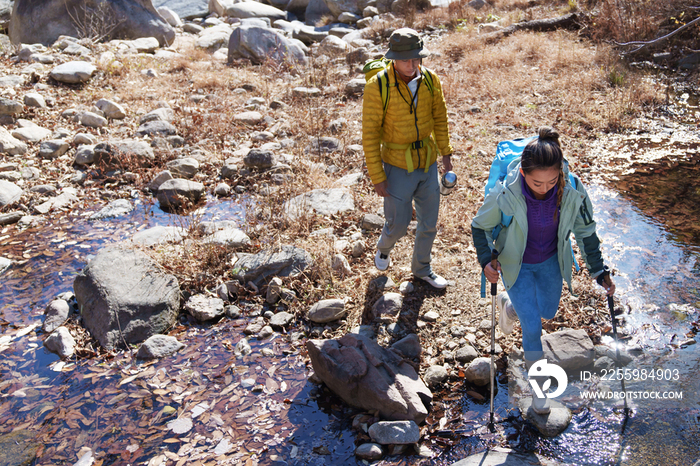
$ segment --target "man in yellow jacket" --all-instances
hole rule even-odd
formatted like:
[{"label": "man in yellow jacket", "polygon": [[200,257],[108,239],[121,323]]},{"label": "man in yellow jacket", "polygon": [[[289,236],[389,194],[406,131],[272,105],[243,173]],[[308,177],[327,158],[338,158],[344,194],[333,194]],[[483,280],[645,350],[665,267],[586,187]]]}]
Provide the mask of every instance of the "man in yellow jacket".
[{"label": "man in yellow jacket", "polygon": [[[429,55],[416,31],[408,28],[395,30],[389,40],[389,50],[384,56],[392,61],[386,70],[371,78],[365,86],[363,105],[363,145],[368,171],[377,194],[384,198],[384,213],[386,220],[377,247],[374,263],[379,270],[386,270],[390,264],[389,255],[396,242],[405,235],[413,213],[413,201],[417,218],[417,228],[411,267],[413,274],[436,288],[445,288],[448,281],[433,272],[430,265],[432,247],[436,234],[440,198],[437,163],[437,159],[441,155],[444,172],[452,170],[451,156],[453,149],[449,140],[446,106],[440,82],[434,73],[421,66],[423,58]],[[388,88],[388,98],[381,97]]]}]

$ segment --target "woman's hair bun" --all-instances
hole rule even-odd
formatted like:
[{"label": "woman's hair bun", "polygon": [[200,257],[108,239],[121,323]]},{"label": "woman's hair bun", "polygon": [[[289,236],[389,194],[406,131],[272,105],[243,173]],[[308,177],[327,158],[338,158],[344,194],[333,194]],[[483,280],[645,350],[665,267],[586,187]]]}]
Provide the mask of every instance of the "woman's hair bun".
[{"label": "woman's hair bun", "polygon": [[558,143],[559,141],[559,133],[553,128],[549,126],[544,126],[539,128],[539,132],[538,133],[539,139],[544,141],[547,140],[552,140]]}]

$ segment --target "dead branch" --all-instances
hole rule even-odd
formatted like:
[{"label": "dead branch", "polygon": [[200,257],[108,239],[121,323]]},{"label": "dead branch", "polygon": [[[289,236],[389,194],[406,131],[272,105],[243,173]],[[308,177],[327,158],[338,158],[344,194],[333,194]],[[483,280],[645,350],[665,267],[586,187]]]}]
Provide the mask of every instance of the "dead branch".
[{"label": "dead branch", "polygon": [[580,29],[579,15],[576,13],[571,13],[560,17],[528,21],[514,24],[500,30],[481,35],[482,38],[486,40],[500,39],[521,30],[528,30],[540,32],[557,30],[558,29]]},{"label": "dead branch", "polygon": [[652,45],[663,41],[677,34],[688,27],[700,22],[700,16],[692,21],[678,28],[666,35],[650,41],[634,41],[623,43],[616,43],[616,45],[621,46],[638,45],[640,46],[630,51],[624,54],[629,54],[634,53],[638,51],[644,47],[648,45]]}]

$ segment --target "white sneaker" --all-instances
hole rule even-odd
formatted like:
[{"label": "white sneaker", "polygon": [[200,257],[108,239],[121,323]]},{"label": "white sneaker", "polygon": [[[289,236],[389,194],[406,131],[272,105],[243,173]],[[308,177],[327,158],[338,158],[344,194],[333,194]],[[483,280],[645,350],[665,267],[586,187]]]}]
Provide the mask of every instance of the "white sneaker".
[{"label": "white sneaker", "polygon": [[375,266],[378,270],[383,271],[387,270],[390,264],[390,259],[388,255],[382,253],[378,250],[375,255],[375,260],[374,258]]},{"label": "white sneaker", "polygon": [[425,281],[435,288],[442,289],[446,288],[448,284],[446,280],[442,277],[432,272],[428,275],[423,277],[417,277]]},{"label": "white sneaker", "polygon": [[507,335],[513,332],[514,323],[517,318],[517,315],[506,292],[502,292],[496,297],[497,306],[499,310],[499,325],[502,332]]}]

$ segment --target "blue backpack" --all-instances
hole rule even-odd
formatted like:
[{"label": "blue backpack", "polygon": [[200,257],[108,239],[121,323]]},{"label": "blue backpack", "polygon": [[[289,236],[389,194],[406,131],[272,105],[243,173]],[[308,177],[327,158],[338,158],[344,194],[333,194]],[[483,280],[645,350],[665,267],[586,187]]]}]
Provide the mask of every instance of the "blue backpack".
[{"label": "blue backpack", "polygon": [[[508,173],[508,166],[515,160],[520,158],[525,147],[532,141],[537,139],[537,135],[526,138],[520,138],[499,142],[497,146],[496,155],[493,159],[485,189],[485,196],[499,183],[503,183]],[[494,243],[501,231],[509,226],[512,221],[512,217],[501,213],[501,221],[491,232]],[[486,298],[486,278],[482,271],[481,280],[481,297]],[[576,182],[572,173],[569,173],[569,181],[574,187]],[[575,270],[579,272],[579,266],[574,257]],[[574,255],[573,247],[571,248],[572,255]]]}]

